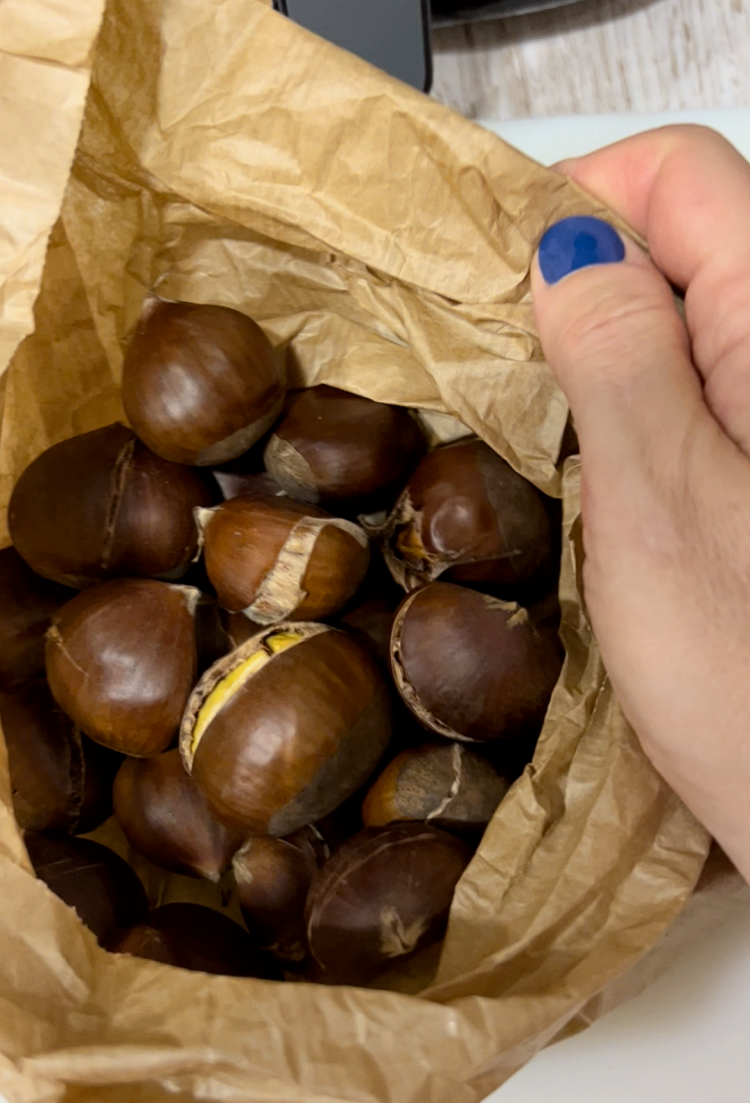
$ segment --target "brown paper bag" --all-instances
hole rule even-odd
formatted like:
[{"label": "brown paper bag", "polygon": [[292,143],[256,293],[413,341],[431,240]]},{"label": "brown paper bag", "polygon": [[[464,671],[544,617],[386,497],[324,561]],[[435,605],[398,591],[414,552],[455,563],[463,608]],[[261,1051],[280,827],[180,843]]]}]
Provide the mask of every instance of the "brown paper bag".
[{"label": "brown paper bag", "polygon": [[[11,109],[7,147],[17,150],[14,172],[0,183],[0,367],[9,356],[0,444],[0,494],[3,508],[19,471],[48,444],[122,417],[118,391],[123,345],[149,287],[169,297],[234,305],[255,317],[285,353],[291,385],[329,382],[374,398],[455,415],[543,490],[563,499],[562,633],[567,657],[534,759],[499,809],[457,892],[436,978],[420,994],[208,977],[103,952],[71,912],[32,876],[12,815],[6,761],[0,763],[0,1090],[14,1103],[230,1100],[234,1103],[473,1103],[484,1098],[553,1037],[597,1014],[597,994],[653,947],[684,906],[704,863],[708,837],[646,762],[612,695],[580,601],[579,461],[557,462],[567,409],[541,356],[529,302],[528,267],[543,228],[560,215],[601,210],[589,197],[472,124],[296,27],[255,0],[111,0],[93,54],[93,73],[75,158],[68,176],[95,30],[95,3],[67,0],[52,9],[40,0],[5,3],[0,81]],[[180,897],[183,879],[157,878],[148,887],[159,899]],[[40,284],[44,241],[54,221]]]}]

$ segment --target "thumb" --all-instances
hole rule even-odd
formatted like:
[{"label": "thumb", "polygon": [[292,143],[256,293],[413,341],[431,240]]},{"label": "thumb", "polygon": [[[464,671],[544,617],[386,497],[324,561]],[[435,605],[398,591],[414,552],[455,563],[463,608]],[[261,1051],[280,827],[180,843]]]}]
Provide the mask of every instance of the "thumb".
[{"label": "thumb", "polygon": [[596,217],[578,216],[558,221],[545,232],[532,267],[532,292],[537,324],[544,353],[569,402],[580,443],[583,467],[588,482],[603,480],[610,492],[622,477],[631,480],[635,473],[659,472],[661,479],[680,476],[675,467],[697,423],[710,416],[702,401],[700,381],[691,361],[687,332],[675,305],[669,283],[633,241],[620,236],[614,228]]}]

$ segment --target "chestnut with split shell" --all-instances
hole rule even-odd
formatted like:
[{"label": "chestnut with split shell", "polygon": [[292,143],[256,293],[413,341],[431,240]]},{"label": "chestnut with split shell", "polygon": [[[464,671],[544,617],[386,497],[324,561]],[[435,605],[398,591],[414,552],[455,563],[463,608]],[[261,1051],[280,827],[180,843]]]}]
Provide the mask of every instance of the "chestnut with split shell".
[{"label": "chestnut with split shell", "polygon": [[186,767],[207,799],[215,815],[229,827],[250,834],[286,835],[333,812],[366,781],[377,765],[391,735],[391,709],[389,691],[380,669],[365,647],[348,634],[322,624],[290,622],[264,631],[215,664],[201,679],[187,704],[179,741]]},{"label": "chestnut with split shell", "polygon": [[251,837],[234,856],[232,863],[243,918],[256,943],[284,960],[299,961],[305,956],[304,913],[305,902],[312,878],[319,864],[317,850],[298,834],[287,839],[267,837]]},{"label": "chestnut with split shell", "polygon": [[158,907],[151,911],[146,919],[123,934],[114,948],[115,952],[160,962],[182,968],[212,974],[275,980],[282,980],[281,970],[272,957],[258,949],[249,935],[240,925],[223,914],[208,907],[192,903],[172,903]]},{"label": "chestnut with split shell", "polygon": [[502,601],[452,583],[432,582],[407,596],[395,616],[391,640],[391,666],[397,689],[406,704],[423,726],[447,738],[472,741],[511,739],[538,733],[562,665],[562,649],[556,633],[536,628],[527,610],[512,602]]},{"label": "chestnut with split shell", "polygon": [[285,387],[283,366],[261,328],[251,318],[229,307],[169,301],[150,294],[144,302],[141,317],[127,347],[123,366],[122,397],[127,418],[138,435],[156,454],[177,463],[205,466],[219,465],[242,455],[269,429],[282,409]]},{"label": "chestnut with split shell", "polygon": [[408,591],[440,577],[447,581],[496,584],[505,587],[519,586],[539,577],[549,568],[552,551],[552,530],[543,495],[480,439],[469,439],[442,446],[424,456],[412,474],[385,524],[372,532],[382,539],[385,559],[395,579]]},{"label": "chestnut with split shell", "polygon": [[121,760],[120,756],[96,744],[81,733],[55,702],[44,678],[34,678],[0,694],[0,716],[7,752],[14,812],[19,825],[23,830],[61,832],[74,835],[94,831],[112,812],[112,783]]},{"label": "chestnut with split shell", "polygon": [[257,624],[266,625],[290,619],[317,620],[334,614],[356,593],[366,574],[369,561],[369,542],[363,530],[351,522],[332,517],[316,507],[260,494],[248,494],[226,501],[215,508],[195,511],[200,529],[207,573],[222,606],[230,612],[242,612]]},{"label": "chestnut with split shell", "polygon": [[444,935],[454,891],[473,851],[456,837],[429,825],[405,823],[366,829],[344,843],[314,877],[306,905],[307,940],[312,956],[329,975],[346,984],[369,983],[394,963],[439,940]]},{"label": "chestnut with split shell", "polygon": [[229,867],[234,853],[242,843],[242,838],[217,822],[211,814],[205,799],[185,770],[179,750],[175,748],[152,758],[127,758],[122,764],[115,779],[113,793],[114,811],[131,847],[163,869],[216,882]]},{"label": "chestnut with split shell", "polygon": [[200,596],[198,590],[151,580],[115,580],[82,592],[58,611],[47,634],[46,668],[52,694],[63,709],[90,738],[122,753],[145,757],[165,751],[177,734],[183,712],[195,680],[197,663],[194,613]]},{"label": "chestnut with split shell", "polygon": [[509,784],[484,757],[464,744],[452,742],[426,744],[405,750],[394,758],[376,780],[365,797],[362,811],[364,824],[369,827],[382,826],[392,822],[414,821],[429,823],[444,830],[456,832],[469,839],[474,839],[482,833],[508,790]]},{"label": "chestnut with split shell", "polygon": [[212,504],[210,491],[201,473],[156,456],[124,425],[118,423],[70,438],[47,449],[26,468],[15,485],[9,504],[8,521],[12,541],[25,561],[39,574],[60,583],[80,588],[102,579],[127,576],[176,578],[186,571],[198,550],[198,534],[193,514],[194,509]]},{"label": "chestnut with split shell", "polygon": [[106,846],[88,839],[52,836],[27,831],[23,839],[36,875],[61,899],[75,910],[81,920],[95,935],[103,947],[111,948],[125,930],[144,919],[148,911],[148,900],[141,881],[131,867],[117,854]]},{"label": "chestnut with split shell", "polygon": [[312,503],[356,503],[360,510],[381,508],[391,503],[427,446],[420,425],[407,409],[379,402],[326,385],[300,390],[289,398],[285,412],[268,441],[264,455],[266,469],[293,498]]}]

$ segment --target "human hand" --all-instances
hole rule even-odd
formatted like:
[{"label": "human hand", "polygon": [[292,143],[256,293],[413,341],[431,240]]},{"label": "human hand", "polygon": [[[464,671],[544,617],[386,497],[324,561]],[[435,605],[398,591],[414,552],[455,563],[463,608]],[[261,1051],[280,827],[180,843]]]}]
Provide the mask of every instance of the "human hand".
[{"label": "human hand", "polygon": [[[589,227],[558,223],[545,234],[532,270],[532,287],[538,327],[545,354],[570,403],[581,449],[585,595],[592,625],[617,696],[647,755],[750,881],[750,165],[716,133],[699,127],[667,127],[632,138],[556,167],[621,215],[647,241],[651,257],[595,219]],[[685,291],[685,322],[675,307],[670,283]],[[581,267],[566,275],[576,250]]]}]

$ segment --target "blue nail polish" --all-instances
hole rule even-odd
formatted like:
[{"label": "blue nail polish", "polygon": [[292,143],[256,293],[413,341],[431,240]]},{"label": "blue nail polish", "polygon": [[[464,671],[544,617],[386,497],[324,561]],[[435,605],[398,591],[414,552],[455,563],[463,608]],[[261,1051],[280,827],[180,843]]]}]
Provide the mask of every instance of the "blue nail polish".
[{"label": "blue nail polish", "polygon": [[574,271],[585,267],[623,261],[625,254],[624,244],[618,233],[606,222],[590,216],[573,216],[561,220],[550,227],[542,237],[539,247],[539,265],[546,284],[555,284]]}]

